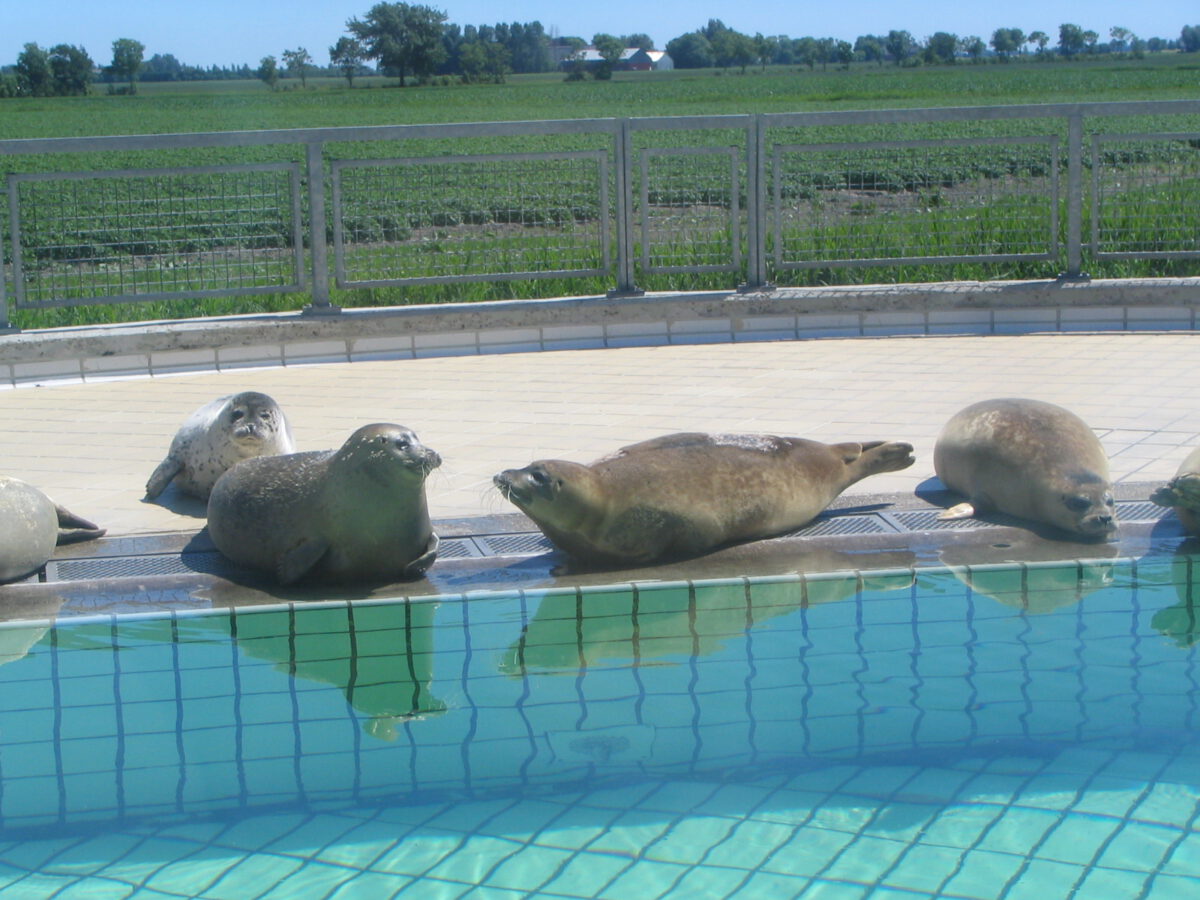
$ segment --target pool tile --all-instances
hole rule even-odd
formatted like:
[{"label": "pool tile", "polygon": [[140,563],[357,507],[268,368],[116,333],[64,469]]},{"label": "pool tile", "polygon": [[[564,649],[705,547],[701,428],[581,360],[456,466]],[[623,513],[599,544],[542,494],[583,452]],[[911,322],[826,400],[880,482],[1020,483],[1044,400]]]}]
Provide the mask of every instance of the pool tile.
[{"label": "pool tile", "polygon": [[[555,878],[572,858],[572,853],[548,848],[541,848],[535,853],[512,853],[520,848],[510,846],[510,855],[506,858],[493,860],[487,873],[486,886],[523,891],[537,890]],[[464,864],[453,873],[455,878],[478,884],[482,882],[482,878],[463,877]],[[474,847],[467,855],[471,858],[462,863],[473,862]]]},{"label": "pool tile", "polygon": [[633,897],[660,897],[667,893],[688,871],[688,867],[670,863],[641,860],[629,867],[603,890],[598,896],[615,900],[626,900]]},{"label": "pool tile", "polygon": [[[295,873],[303,871],[306,876],[300,880],[305,884],[316,872],[333,869],[322,864],[260,851],[243,857],[232,865],[221,877],[207,887],[204,892],[205,900],[243,900],[248,896],[258,895],[265,886],[274,886],[266,895],[279,897],[296,896],[295,893],[280,893],[282,886],[288,882]],[[350,874],[344,869],[337,869],[338,874],[344,877]]]},{"label": "pool tile", "polygon": [[1005,900],[1044,900],[1048,897],[1067,897],[1074,886],[1080,881],[1085,870],[1079,866],[1039,859],[1031,860],[1026,869],[1018,876],[1007,883],[1007,889],[1004,893]]},{"label": "pool tile", "polygon": [[415,884],[414,880],[405,876],[367,871],[363,871],[353,875],[353,877],[341,884],[328,895],[328,900],[361,900],[366,897],[372,900],[384,900]]},{"label": "pool tile", "polygon": [[1170,853],[1168,857],[1162,863],[1161,870],[1164,874],[1184,876],[1200,879],[1200,832],[1191,831],[1183,839]]},{"label": "pool tile", "polygon": [[1052,813],[1039,810],[1009,808],[986,833],[979,845],[981,849],[1024,856],[1034,847],[1046,832],[1056,824],[1058,816]]},{"label": "pool tile", "polygon": [[581,852],[567,859],[555,875],[540,887],[550,896],[591,897],[599,895],[633,863],[630,859],[604,854]]},{"label": "pool tile", "polygon": [[981,900],[995,900],[1000,886],[1006,883],[1009,878],[1014,875],[1025,861],[1023,856],[979,850],[973,850],[964,855],[961,868],[950,876],[942,890],[944,894],[951,896],[977,898]]},{"label": "pool tile", "polygon": [[1037,851],[1039,858],[1062,862],[1089,865],[1121,823],[1115,820],[1076,814],[1070,814],[1046,838]]},{"label": "pool tile", "polygon": [[896,887],[914,891],[934,892],[958,866],[963,855],[959,849],[919,844],[915,844],[907,847],[897,860],[893,869],[885,874],[877,883],[882,886]]}]

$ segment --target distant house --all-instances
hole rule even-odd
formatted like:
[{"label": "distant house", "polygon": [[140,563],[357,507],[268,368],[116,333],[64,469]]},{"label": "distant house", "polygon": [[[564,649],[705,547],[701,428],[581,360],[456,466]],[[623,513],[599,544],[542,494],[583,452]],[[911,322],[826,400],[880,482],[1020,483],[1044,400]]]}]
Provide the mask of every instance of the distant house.
[{"label": "distant house", "polygon": [[[654,50],[649,51],[634,47],[624,49],[613,70],[638,71],[659,71],[672,70],[674,66],[672,58],[666,52]],[[600,66],[604,59],[596,48],[589,46],[580,50],[577,54],[560,59],[558,65],[560,69],[569,69],[579,62],[589,69]]]}]

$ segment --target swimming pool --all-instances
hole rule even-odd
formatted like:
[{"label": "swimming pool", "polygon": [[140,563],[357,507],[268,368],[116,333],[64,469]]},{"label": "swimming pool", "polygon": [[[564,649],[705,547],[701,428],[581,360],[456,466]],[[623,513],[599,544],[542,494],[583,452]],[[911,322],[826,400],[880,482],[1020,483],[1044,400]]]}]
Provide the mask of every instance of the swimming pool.
[{"label": "swimming pool", "polygon": [[1200,888],[1200,722],[1196,649],[1200,558],[1182,552],[1152,561],[1121,559],[469,594],[413,602],[363,601],[86,619],[0,629],[0,888],[18,897],[385,897],[389,896],[704,897],[1193,897]]}]

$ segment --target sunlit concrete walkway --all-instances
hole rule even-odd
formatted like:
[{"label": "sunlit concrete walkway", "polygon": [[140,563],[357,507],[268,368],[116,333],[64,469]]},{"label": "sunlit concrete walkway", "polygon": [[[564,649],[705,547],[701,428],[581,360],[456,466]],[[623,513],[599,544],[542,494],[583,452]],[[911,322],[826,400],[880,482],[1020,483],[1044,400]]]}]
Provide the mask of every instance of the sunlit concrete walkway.
[{"label": "sunlit concrete walkway", "polygon": [[163,456],[177,427],[192,410],[216,396],[251,388],[269,393],[282,403],[301,450],[335,448],[362,423],[397,422],[411,427],[445,459],[427,486],[434,518],[461,517],[514,511],[490,486],[494,472],[547,456],[588,461],[623,445],[669,432],[686,430],[768,432],[833,441],[884,438],[913,442],[919,461],[910,469],[860,482],[850,493],[908,492],[933,476],[932,446],[946,418],[971,401],[994,396],[1030,396],[1058,403],[1078,412],[1096,431],[1110,455],[1116,480],[1147,483],[1170,478],[1189,447],[1200,444],[1200,334],[1192,332],[864,338],[586,350],[249,369],[0,390],[0,472],[28,480],[67,507],[108,527],[110,535],[196,529],[203,506],[164,496],[165,505],[141,502],[146,478]]}]

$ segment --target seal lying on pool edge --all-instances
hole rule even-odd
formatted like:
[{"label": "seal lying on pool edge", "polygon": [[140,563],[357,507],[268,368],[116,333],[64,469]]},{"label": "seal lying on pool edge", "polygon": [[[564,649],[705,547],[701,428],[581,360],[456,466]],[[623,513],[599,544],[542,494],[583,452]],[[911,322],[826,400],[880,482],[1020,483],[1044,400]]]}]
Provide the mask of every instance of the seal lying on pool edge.
[{"label": "seal lying on pool edge", "polygon": [[431,528],[424,487],[425,476],[442,462],[438,454],[422,444],[411,430],[394,424],[372,424],[356,430],[339,450],[251,458],[235,465],[217,481],[208,502],[208,530],[217,549],[236,563],[272,573],[282,585],[306,579],[330,582],[378,582],[419,577],[435,561],[439,541]]},{"label": "seal lying on pool edge", "polygon": [[214,399],[193,412],[175,434],[166,456],[147,480],[145,500],[155,499],[173,479],[181,492],[206,500],[217,479],[234,464],[246,458],[292,453],[295,448],[289,424],[281,409],[270,396],[253,390]]},{"label": "seal lying on pool edge", "polygon": [[38,571],[52,555],[56,545],[94,539],[104,535],[105,530],[55,504],[40,490],[22,480],[0,475],[0,583],[18,580]]},{"label": "seal lying on pool edge", "polygon": [[1017,398],[984,400],[964,408],[947,422],[935,444],[933,468],[946,487],[969,498],[943,514],[943,518],[958,518],[994,510],[1093,538],[1106,538],[1116,529],[1116,517],[1107,457],[1098,439],[1083,420],[1064,408],[1043,401]]},{"label": "seal lying on pool edge", "polygon": [[1193,534],[1200,534],[1200,447],[1190,453],[1180,466],[1172,480],[1151,495],[1150,500],[1159,506],[1172,507],[1186,531]]},{"label": "seal lying on pool edge", "polygon": [[529,516],[553,543],[578,562],[604,566],[636,564],[700,555],[725,544],[773,536],[798,528],[817,517],[845,488],[870,475],[907,468],[914,462],[910,443],[884,442],[825,444],[805,439],[764,435],[715,435],[682,432],[628,446],[587,466],[562,460],[545,460],[499,473],[493,480],[503,495]]}]

